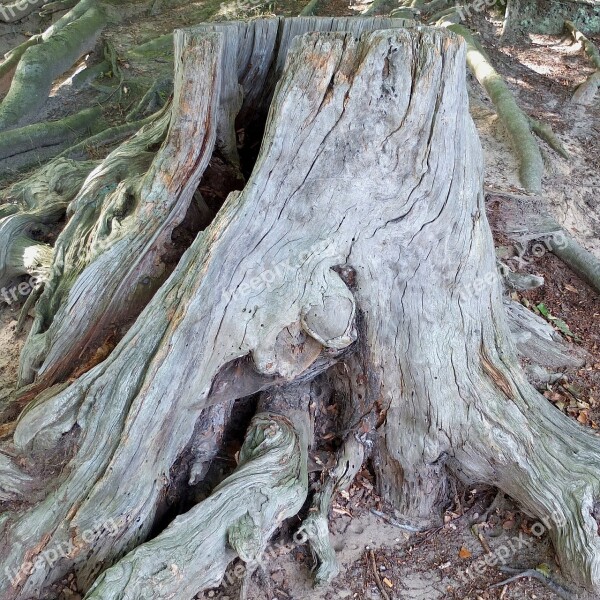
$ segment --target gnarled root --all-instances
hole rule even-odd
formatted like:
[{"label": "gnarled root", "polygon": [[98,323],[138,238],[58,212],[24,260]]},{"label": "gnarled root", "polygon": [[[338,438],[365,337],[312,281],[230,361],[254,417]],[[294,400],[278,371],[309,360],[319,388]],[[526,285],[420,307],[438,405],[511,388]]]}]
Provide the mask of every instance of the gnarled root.
[{"label": "gnarled root", "polygon": [[[48,351],[52,334],[48,330],[63,300],[67,296],[78,275],[85,267],[102,255],[108,240],[122,238],[122,230],[119,226],[119,221],[127,218],[132,207],[128,204],[132,192],[139,184],[154,156],[149,150],[164,138],[170,116],[167,112],[153,120],[115,150],[98,166],[90,173],[69,206],[71,218],[55,244],[55,258],[50,277],[43,294],[37,305],[34,323],[21,358],[21,381],[30,382]],[[128,283],[122,279],[116,279],[113,284]],[[112,296],[97,299],[109,303]],[[121,305],[121,310],[126,310],[128,305]],[[97,263],[96,268],[103,266]],[[88,283],[98,283],[93,280]]]},{"label": "gnarled root", "polygon": [[8,131],[3,133],[0,143],[0,166],[5,161],[9,162],[10,168],[21,168],[39,163],[41,158],[48,158],[59,153],[65,149],[65,145],[92,132],[101,130],[105,126],[100,108],[94,107],[56,121],[39,123]]},{"label": "gnarled root", "polygon": [[549,223],[554,225],[553,229],[556,232],[547,239],[546,244],[551,251],[593,288],[600,293],[600,261],[596,256],[586,249],[566,231],[550,219]]},{"label": "gnarled root", "polygon": [[138,547],[105,572],[86,596],[86,600],[107,600],[124,598],[142,600],[150,597],[160,600],[175,597],[193,597],[196,593],[219,584],[230,562],[238,556],[251,568],[259,562],[272,534],[286,518],[293,516],[301,507],[307,495],[307,448],[302,435],[291,420],[280,414],[261,412],[254,417],[241,450],[237,470],[215,489],[209,498],[187,513],[176,518],[167,529],[154,539]]},{"label": "gnarled root", "polygon": [[363,443],[361,443],[353,432],[344,443],[338,454],[334,468],[324,475],[324,480],[313,498],[309,514],[298,531],[297,538],[307,540],[317,563],[317,567],[314,576],[316,585],[327,584],[339,573],[339,567],[335,553],[330,541],[328,520],[331,502],[336,493],[345,489],[351,484],[363,463],[365,452]]},{"label": "gnarled root", "polygon": [[[97,163],[89,162],[77,163],[63,159],[59,159],[43,167],[27,179],[12,186],[5,192],[3,200],[8,203],[0,206],[0,238],[3,242],[0,248],[0,301],[12,303],[18,300],[20,296],[29,294],[43,282],[48,280],[53,256],[51,247],[34,239],[33,232],[41,230],[61,219],[64,215],[68,204],[73,198],[87,175]],[[19,282],[19,278],[24,275],[29,275],[29,282]]]}]

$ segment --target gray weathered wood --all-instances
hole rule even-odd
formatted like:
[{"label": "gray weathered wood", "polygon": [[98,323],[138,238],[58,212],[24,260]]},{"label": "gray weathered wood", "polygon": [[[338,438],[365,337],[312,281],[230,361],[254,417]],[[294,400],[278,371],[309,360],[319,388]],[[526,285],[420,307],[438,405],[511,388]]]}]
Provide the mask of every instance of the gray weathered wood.
[{"label": "gray weathered wood", "polygon": [[[37,316],[22,354],[20,375],[21,383],[31,383],[37,375],[40,389],[66,377],[89,361],[93,364],[95,352],[123,325],[135,318],[169,271],[162,258],[174,228],[179,224],[189,207],[194,184],[202,174],[215,144],[233,164],[239,164],[236,147],[235,120],[253,113],[266,113],[292,40],[308,31],[352,31],[356,33],[387,27],[399,27],[407,23],[400,19],[311,18],[271,19],[203,25],[176,36],[177,53],[183,53],[189,36],[198,38],[212,32],[221,36],[219,56],[214,60],[214,77],[189,85],[185,74],[198,67],[197,58],[184,56],[185,62],[176,61],[177,94],[183,95],[185,112],[177,100],[172,118],[170,134],[147,174],[147,155],[141,152],[161,137],[168,114],[113,152],[90,176],[72,205],[70,222],[56,242],[56,257],[50,280],[37,306]],[[202,151],[202,160],[188,156],[188,147],[179,142],[184,138],[188,143],[198,137],[193,147]],[[219,108],[208,109],[200,104],[208,88]],[[187,112],[205,113],[207,123],[186,120]],[[170,182],[163,182],[163,171],[180,174]],[[216,140],[212,140],[214,126],[209,119],[216,119]]]}]

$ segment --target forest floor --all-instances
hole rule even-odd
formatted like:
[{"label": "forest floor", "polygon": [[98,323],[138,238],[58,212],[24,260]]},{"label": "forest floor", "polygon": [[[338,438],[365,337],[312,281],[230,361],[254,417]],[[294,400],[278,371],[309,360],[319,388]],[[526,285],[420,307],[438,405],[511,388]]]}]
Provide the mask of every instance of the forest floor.
[{"label": "forest floor", "polygon": [[[554,592],[535,580],[521,579],[506,586],[492,587],[510,576],[498,568],[526,569],[540,567],[565,588],[572,587],[562,579],[549,540],[542,525],[518,511],[508,498],[496,498],[495,489],[477,488],[457,489],[442,528],[424,533],[413,533],[402,527],[392,509],[377,497],[371,470],[366,464],[349,491],[336,496],[330,521],[333,540],[342,571],[329,588],[311,590],[309,569],[312,562],[306,546],[290,541],[297,522],[293,519],[268,548],[264,577],[256,577],[250,597],[302,600],[369,599],[390,598],[420,600],[455,599],[470,600],[558,598]],[[600,256],[600,200],[600,103],[584,109],[569,103],[573,90],[591,71],[578,45],[567,36],[517,35],[511,40],[500,42],[500,23],[480,13],[469,26],[480,32],[483,45],[527,113],[552,125],[572,156],[566,161],[545,145],[546,172],[543,194],[535,200],[525,196],[518,182],[516,160],[490,102],[475,80],[470,78],[471,111],[482,141],[486,164],[486,197],[490,218],[498,245],[512,244],[520,232],[508,231],[498,208],[532,211],[542,202],[565,228],[590,250]],[[542,303],[553,316],[564,320],[572,333],[566,341],[590,352],[585,367],[565,373],[563,378],[544,392],[549,401],[588,428],[600,430],[600,297],[550,253],[533,253],[527,245],[521,259],[510,264],[517,269],[545,277],[545,286],[513,297],[535,311]],[[117,52],[161,33],[204,20],[247,18],[267,14],[296,15],[304,3],[292,1],[219,3],[207,0],[189,3],[165,17],[135,18],[106,31],[105,37],[114,41]],[[16,334],[19,305],[0,305],[0,398],[8,394],[16,382],[19,353],[28,330]],[[41,117],[57,118],[88,106],[92,97],[88,89],[70,93],[68,86],[58,86]],[[34,15],[20,23],[0,26],[0,53],[6,52],[30,34],[47,25]],[[196,596],[218,600],[237,600],[243,569],[233,565],[219,588]],[[349,5],[343,0],[323,0],[318,14],[336,16],[357,14],[365,5]],[[55,589],[58,600],[81,598],[67,580]],[[87,59],[97,63],[102,57],[101,47]],[[318,456],[312,456],[312,463],[319,464]]]}]

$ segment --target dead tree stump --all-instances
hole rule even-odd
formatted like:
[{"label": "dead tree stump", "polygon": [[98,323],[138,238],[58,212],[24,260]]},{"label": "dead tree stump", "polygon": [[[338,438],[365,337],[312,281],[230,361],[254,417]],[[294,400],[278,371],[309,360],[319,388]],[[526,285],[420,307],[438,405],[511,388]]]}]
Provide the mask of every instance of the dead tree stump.
[{"label": "dead tree stump", "polygon": [[[77,354],[114,313],[121,321],[138,278],[153,273],[164,242],[184,215],[214,146],[231,167],[247,168],[233,143],[234,114],[270,104],[260,150],[242,190],[231,193],[210,225],[197,237],[107,358],[70,383],[46,390],[27,406],[6,449],[14,459],[6,467],[13,482],[32,473],[40,456],[69,455],[59,473],[28,490],[27,504],[4,512],[0,567],[13,575],[0,583],[1,600],[39,598],[50,584],[72,571],[88,598],[164,599],[191,595],[218,582],[229,561],[237,555],[255,567],[268,538],[280,521],[298,510],[306,495],[306,450],[311,438],[307,407],[323,405],[314,378],[344,390],[348,415],[367,415],[360,433],[351,429],[340,457],[348,467],[332,471],[337,483],[353,472],[348,454],[362,458],[356,439],[371,449],[381,492],[415,523],[424,526],[440,520],[450,477],[497,486],[546,524],[565,572],[590,587],[600,584],[597,510],[600,490],[598,440],[562,415],[528,384],[520,368],[502,302],[491,235],[483,205],[481,147],[467,109],[464,44],[453,33],[429,28],[393,28],[388,20],[329,20],[326,28],[309,19],[205,27],[177,33],[178,79],[168,134],[145,175],[150,141],[163,139],[162,120],[125,145],[89,177],[73,206],[73,228],[81,226],[84,211],[94,213],[87,237],[78,242],[99,255],[79,268],[65,258],[76,240],[64,237],[57,251],[73,275],[52,318],[47,342],[40,343],[43,372],[64,376],[77,367]],[[248,430],[238,469],[203,502],[173,521],[154,539],[146,541],[165,510],[165,499],[178,480],[177,467],[202,435],[214,430],[215,453],[228,412],[213,408],[267,389],[271,394]],[[136,160],[136,176],[111,170],[116,158],[123,165]],[[39,557],[58,547],[70,550],[52,565]],[[310,540],[328,561],[325,535]],[[329,565],[319,571],[325,579],[336,570]],[[43,308],[52,306],[54,290],[49,290]],[[101,253],[95,244],[105,238],[110,241]],[[198,562],[199,543],[207,554]],[[99,301],[94,291],[111,294]]]}]

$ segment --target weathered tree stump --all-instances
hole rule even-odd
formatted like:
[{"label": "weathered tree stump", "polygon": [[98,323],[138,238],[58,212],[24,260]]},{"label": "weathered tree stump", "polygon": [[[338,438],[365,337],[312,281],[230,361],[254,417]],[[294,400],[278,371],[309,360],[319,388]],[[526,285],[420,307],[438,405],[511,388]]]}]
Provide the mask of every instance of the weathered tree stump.
[{"label": "weathered tree stump", "polygon": [[[119,326],[130,312],[130,291],[155,268],[163,245],[185,214],[214,146],[232,170],[248,168],[233,142],[233,117],[269,108],[260,151],[243,190],[231,193],[210,225],[200,233],[109,355],[69,384],[48,389],[29,404],[17,422],[4,465],[13,494],[16,480],[29,478],[41,456],[68,455],[61,472],[29,488],[23,505],[4,512],[0,567],[12,576],[0,582],[1,600],[41,597],[50,584],[72,571],[88,598],[184,598],[218,582],[230,560],[238,555],[254,568],[274,527],[300,507],[306,495],[306,451],[312,435],[307,406],[324,402],[313,383],[317,376],[345,393],[348,415],[365,415],[358,439],[355,418],[348,418],[339,467],[314,501],[323,512],[336,485],[344,485],[369,447],[382,493],[419,527],[440,521],[450,478],[499,486],[548,527],[564,572],[588,586],[600,586],[597,504],[600,497],[598,440],[552,407],[524,378],[508,327],[483,200],[481,148],[467,106],[464,44],[451,32],[427,28],[394,28],[390,21],[306,19],[204,27],[177,34],[178,75],[169,132],[151,164],[147,152],[163,138],[168,113],[114,153],[91,174],[73,203],[70,227],[79,228],[89,210],[88,233],[78,241],[64,233],[52,268],[72,269],[55,308],[37,318],[35,336],[54,330],[40,352],[40,382],[58,381],[82,366],[78,354],[114,314]],[[234,400],[268,390],[249,429],[237,470],[206,499],[147,542],[166,509],[166,498],[181,480],[177,462],[214,430],[214,446],[204,446],[201,462],[218,450],[222,425]],[[336,573],[319,517],[308,535],[322,562],[321,582]],[[80,268],[65,258],[76,244],[95,255]],[[55,562],[37,559],[66,546],[69,550]],[[42,309],[54,303],[51,278]],[[35,361],[25,370],[31,378]]]},{"label": "weathered tree stump", "polygon": [[[294,38],[310,31],[352,31],[356,33],[407,24],[401,19],[282,18],[206,25],[176,36],[176,90],[171,117],[167,111],[115,151],[92,173],[71,205],[71,219],[56,243],[55,258],[50,279],[38,304],[35,322],[21,359],[21,382],[30,384],[37,375],[39,390],[65,378],[87,361],[95,363],[98,350],[108,345],[113,346],[122,326],[129,325],[170,272],[180,255],[171,242],[173,232],[189,210],[193,194],[214,153],[223,158],[230,172],[239,173],[240,163],[236,142],[236,125],[262,131],[275,86],[281,75],[289,46]],[[215,41],[210,66],[206,64],[206,50],[200,42],[190,41],[187,36],[203,37],[207,32],[220,32],[219,42]],[[149,152],[165,135],[168,126],[168,139],[153,159]],[[243,186],[243,177],[234,177],[234,189]],[[172,181],[164,180],[167,173],[178,173]],[[200,153],[196,158],[188,153],[191,147]],[[210,90],[210,101],[204,92]]]}]

